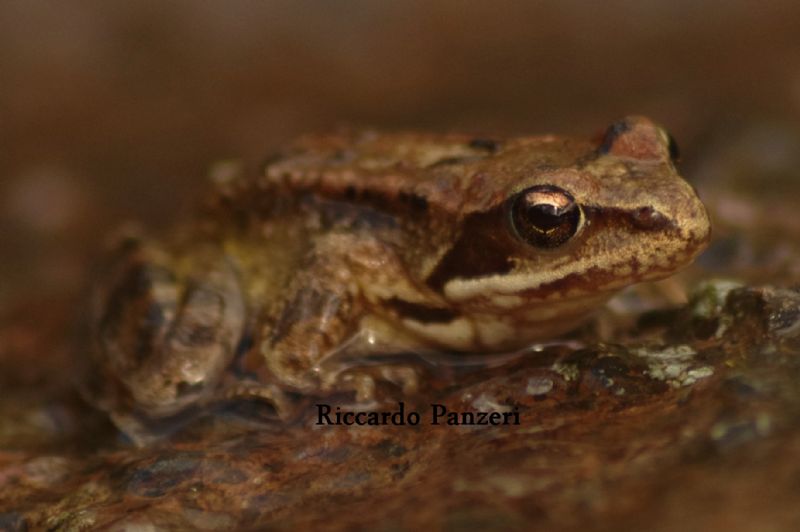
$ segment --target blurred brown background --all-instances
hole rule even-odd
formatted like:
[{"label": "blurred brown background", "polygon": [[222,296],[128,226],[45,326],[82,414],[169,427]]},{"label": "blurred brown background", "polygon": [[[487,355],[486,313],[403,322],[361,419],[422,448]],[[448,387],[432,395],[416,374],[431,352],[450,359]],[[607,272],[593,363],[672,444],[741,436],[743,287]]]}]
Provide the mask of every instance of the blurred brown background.
[{"label": "blurred brown background", "polygon": [[[90,250],[99,248],[104,236],[127,219],[140,219],[153,228],[169,222],[193,204],[210,165],[217,160],[238,156],[255,165],[277,145],[298,134],[344,124],[500,133],[558,132],[591,135],[613,119],[631,113],[647,114],[666,125],[680,142],[687,170],[707,168],[708,151],[728,157],[738,144],[725,135],[756,125],[767,134],[766,150],[771,153],[773,133],[783,140],[782,163],[797,159],[797,119],[800,114],[800,3],[789,0],[770,2],[721,1],[493,2],[451,1],[226,1],[51,2],[18,0],[0,3],[0,307],[20,294],[72,292],[81,284]],[[758,160],[764,150],[746,144]]]}]

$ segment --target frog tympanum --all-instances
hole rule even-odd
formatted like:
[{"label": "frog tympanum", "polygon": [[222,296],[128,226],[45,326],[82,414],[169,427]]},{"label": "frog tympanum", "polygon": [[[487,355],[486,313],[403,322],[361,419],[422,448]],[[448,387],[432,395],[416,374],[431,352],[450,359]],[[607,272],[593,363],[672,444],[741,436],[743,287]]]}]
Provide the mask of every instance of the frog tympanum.
[{"label": "frog tympanum", "polygon": [[[160,242],[131,237],[117,246],[95,287],[91,312],[91,400],[118,420],[166,418],[223,398],[256,398],[270,404],[282,418],[291,410],[286,396],[353,391],[361,402],[370,400],[377,382],[393,382],[413,391],[418,375],[413,367],[373,361],[382,354],[431,352],[494,353],[518,349],[573,329],[616,291],[635,282],[664,278],[692,261],[707,243],[711,231],[706,211],[694,191],[676,172],[674,144],[665,132],[645,117],[631,117],[615,122],[597,142],[550,135],[490,140],[458,134],[352,132],[303,137],[270,160],[262,174],[219,182],[199,218]],[[353,364],[360,357],[371,357],[371,364]]]}]

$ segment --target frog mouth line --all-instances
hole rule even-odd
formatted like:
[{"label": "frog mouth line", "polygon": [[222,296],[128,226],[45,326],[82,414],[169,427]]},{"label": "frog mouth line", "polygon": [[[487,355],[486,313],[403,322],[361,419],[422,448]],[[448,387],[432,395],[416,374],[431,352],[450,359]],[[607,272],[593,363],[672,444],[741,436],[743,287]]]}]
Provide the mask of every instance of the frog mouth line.
[{"label": "frog mouth line", "polygon": [[469,279],[465,278],[453,279],[444,286],[444,294],[447,299],[458,302],[482,297],[487,294],[515,296],[545,300],[550,296],[559,295],[559,297],[574,295],[578,297],[592,292],[613,291],[635,283],[663,278],[688,265],[703,248],[702,241],[688,240],[681,249],[668,255],[668,259],[661,264],[642,269],[637,258],[622,262],[609,261],[612,266],[604,267],[595,266],[585,270],[581,270],[580,264],[568,263],[545,274],[533,276],[528,273],[508,274]]}]

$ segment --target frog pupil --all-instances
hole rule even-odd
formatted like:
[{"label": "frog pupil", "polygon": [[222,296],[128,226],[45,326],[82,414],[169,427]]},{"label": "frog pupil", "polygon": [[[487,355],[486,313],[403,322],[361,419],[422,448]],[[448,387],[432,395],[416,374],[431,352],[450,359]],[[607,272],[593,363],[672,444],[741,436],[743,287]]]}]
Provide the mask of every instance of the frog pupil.
[{"label": "frog pupil", "polygon": [[566,191],[552,185],[541,185],[525,190],[514,198],[511,208],[511,222],[516,235],[527,243],[535,247],[546,248],[553,248],[561,245],[567,241],[576,233],[579,226],[581,215],[580,208]]},{"label": "frog pupil", "polygon": [[563,223],[564,210],[550,204],[538,204],[527,207],[526,217],[533,227],[543,232],[547,232],[557,227]]}]

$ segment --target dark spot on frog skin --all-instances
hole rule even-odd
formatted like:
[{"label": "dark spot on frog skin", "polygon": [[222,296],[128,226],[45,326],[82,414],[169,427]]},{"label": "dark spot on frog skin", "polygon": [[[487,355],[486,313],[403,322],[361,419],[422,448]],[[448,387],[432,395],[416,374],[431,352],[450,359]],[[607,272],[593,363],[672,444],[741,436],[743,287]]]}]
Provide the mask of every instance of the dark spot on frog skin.
[{"label": "dark spot on frog skin", "polygon": [[427,168],[431,168],[450,165],[453,165],[470,161],[477,159],[474,157],[448,157],[446,158],[440,159],[424,167]]},{"label": "dark spot on frog skin", "polygon": [[327,228],[337,227],[341,228],[345,227],[355,230],[391,229],[397,227],[397,219],[383,210],[365,205],[355,205],[351,203],[336,201],[321,201],[316,205],[322,224]]},{"label": "dark spot on frog skin", "polygon": [[[355,212],[364,211],[366,217],[381,221],[379,226],[396,226],[396,220],[390,223],[389,218],[394,218],[396,214],[407,214],[416,215],[428,213],[429,205],[428,199],[412,190],[402,190],[395,192],[378,191],[350,184],[339,190],[333,190],[318,201],[312,200],[311,208],[319,208],[324,210],[323,217],[329,220],[339,220],[352,217]],[[365,213],[371,209],[373,214]]]},{"label": "dark spot on frog skin", "polygon": [[403,202],[411,206],[414,210],[423,212],[427,210],[428,206],[428,202],[426,198],[417,194],[410,192],[401,191],[399,194],[399,199]]},{"label": "dark spot on frog skin", "polygon": [[400,299],[395,296],[385,301],[385,304],[396,312],[402,317],[411,319],[423,323],[446,323],[451,321],[457,316],[455,312],[447,308],[433,307]]},{"label": "dark spot on frog skin", "polygon": [[597,151],[602,154],[606,154],[609,153],[616,139],[621,135],[630,129],[630,124],[624,120],[616,122],[609,126]]},{"label": "dark spot on frog skin", "polygon": [[499,143],[495,140],[483,138],[473,138],[468,144],[470,148],[479,149],[484,150],[490,153],[495,153],[499,147]]},{"label": "dark spot on frog skin", "polygon": [[669,220],[661,213],[649,206],[645,206],[635,210],[630,213],[630,218],[632,225],[638,229],[645,230],[656,230],[664,228],[670,225]]}]

